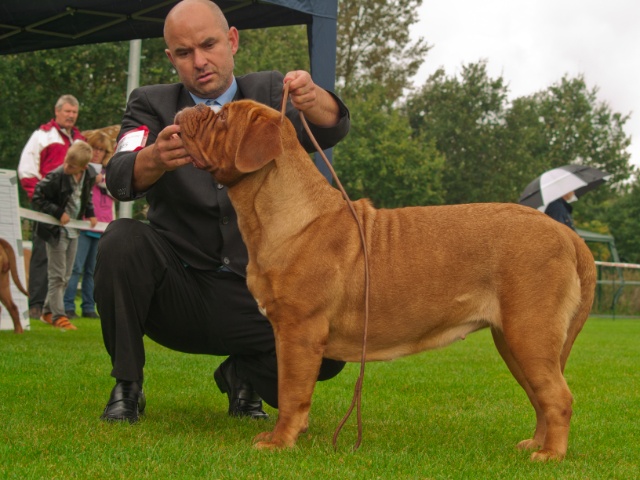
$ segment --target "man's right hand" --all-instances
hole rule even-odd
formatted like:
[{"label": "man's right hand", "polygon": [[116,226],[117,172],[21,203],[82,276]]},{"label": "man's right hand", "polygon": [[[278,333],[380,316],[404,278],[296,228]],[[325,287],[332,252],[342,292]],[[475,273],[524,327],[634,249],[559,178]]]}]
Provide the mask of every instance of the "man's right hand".
[{"label": "man's right hand", "polygon": [[134,167],[133,184],[134,191],[141,192],[148,190],[165,172],[174,170],[188,164],[192,163],[192,159],[188,154],[179,135],[180,127],[174,124],[166,127],[159,133],[154,144],[148,146],[139,151],[136,158]]}]

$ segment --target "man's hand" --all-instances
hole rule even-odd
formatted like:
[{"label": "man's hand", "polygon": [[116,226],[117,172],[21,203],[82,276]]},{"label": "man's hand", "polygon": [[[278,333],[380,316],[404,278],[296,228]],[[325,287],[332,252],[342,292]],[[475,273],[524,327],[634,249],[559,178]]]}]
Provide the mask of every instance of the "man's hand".
[{"label": "man's hand", "polygon": [[336,125],[339,121],[339,106],[333,97],[325,90],[315,84],[308,72],[299,70],[287,73],[284,78],[284,84],[289,83],[289,95],[292,103],[295,108],[304,113],[307,120],[317,126],[328,127]]},{"label": "man's hand", "polygon": [[70,217],[66,212],[64,213],[63,213],[59,220],[62,225],[66,225],[70,221]]},{"label": "man's hand", "polygon": [[191,158],[184,147],[181,139],[179,135],[180,127],[174,124],[166,127],[160,132],[154,144],[146,147],[139,152],[136,158],[134,169],[133,187],[136,192],[144,191],[151,187],[165,172],[174,170],[192,162]]}]

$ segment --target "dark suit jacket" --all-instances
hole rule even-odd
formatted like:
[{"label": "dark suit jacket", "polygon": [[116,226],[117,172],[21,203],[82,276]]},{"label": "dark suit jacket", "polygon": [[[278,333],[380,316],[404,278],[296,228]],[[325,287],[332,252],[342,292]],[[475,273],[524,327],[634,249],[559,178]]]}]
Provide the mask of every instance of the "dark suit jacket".
[{"label": "dark suit jacket", "polygon": [[[132,189],[132,173],[137,152],[121,152],[114,155],[107,166],[107,188],[118,200],[127,201],[146,195],[149,206],[147,217],[151,225],[171,243],[182,260],[192,267],[205,270],[215,269],[224,265],[240,275],[246,275],[247,253],[238,228],[236,215],[228,198],[226,188],[215,183],[210,174],[189,165],[164,174],[147,192],[135,193]],[[143,86],[131,92],[123,119],[120,137],[127,132],[142,125],[149,127],[148,145],[154,143],[160,130],[173,123],[175,113],[186,107],[195,105],[192,98],[182,84]],[[238,91],[236,99],[248,98],[281,110],[283,75],[278,72],[260,72],[237,77]],[[350,125],[348,110],[336,96],[341,109],[341,119],[338,125],[332,128],[311,127],[314,135],[323,149],[332,147],[348,133]],[[287,116],[298,130],[298,137],[307,151],[312,151],[313,147],[302,126],[296,110],[288,103]]]}]

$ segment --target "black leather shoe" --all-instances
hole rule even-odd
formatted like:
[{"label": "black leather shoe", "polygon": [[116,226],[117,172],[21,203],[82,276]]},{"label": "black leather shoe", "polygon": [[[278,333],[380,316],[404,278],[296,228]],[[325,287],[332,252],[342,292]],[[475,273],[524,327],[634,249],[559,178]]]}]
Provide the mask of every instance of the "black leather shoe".
[{"label": "black leather shoe", "polygon": [[118,422],[127,421],[133,424],[139,420],[139,415],[143,415],[146,404],[145,396],[141,386],[138,382],[123,382],[117,382],[111,393],[110,398],[100,419],[110,422]]},{"label": "black leather shoe", "polygon": [[74,310],[68,310],[65,312],[65,316],[69,319],[77,319],[78,317],[78,316]]},{"label": "black leather shoe", "polygon": [[81,316],[85,318],[96,319],[100,318],[98,314],[95,312],[83,312]]},{"label": "black leather shoe", "polygon": [[255,393],[249,383],[237,377],[235,365],[228,357],[214,372],[214,379],[221,392],[227,394],[229,401],[229,406],[228,415],[236,417],[249,417],[255,419],[269,419],[268,414],[263,411],[261,398]]}]

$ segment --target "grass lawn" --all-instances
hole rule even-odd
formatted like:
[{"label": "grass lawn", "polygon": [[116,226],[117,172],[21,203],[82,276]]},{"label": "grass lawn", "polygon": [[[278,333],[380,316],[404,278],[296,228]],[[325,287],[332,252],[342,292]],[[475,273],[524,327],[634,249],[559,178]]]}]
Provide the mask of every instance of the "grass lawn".
[{"label": "grass lawn", "polygon": [[360,365],[350,364],[337,378],[317,385],[310,420],[310,432],[302,436],[294,450],[273,453],[252,449],[251,437],[273,426],[277,412],[266,407],[272,418],[267,422],[228,418],[226,397],[216,389],[211,373],[224,358],[179,354],[148,341],[145,380],[147,411],[141,422],[135,426],[106,424],[98,420],[113,384],[108,357],[103,347],[98,320],[77,319],[78,332],[63,332],[36,321],[23,336],[0,331],[0,478],[33,479],[406,479],[640,479],[640,320],[591,319],[579,336],[565,372],[574,396],[574,413],[567,457],[563,463],[530,463],[528,453],[514,449],[517,442],[532,435],[535,420],[532,407],[494,349],[489,331],[481,331],[445,349],[389,362],[367,364],[363,395],[363,441],[359,451],[350,451],[357,434],[354,414],[340,435],[337,451],[332,448],[332,434],[350,404]]}]

